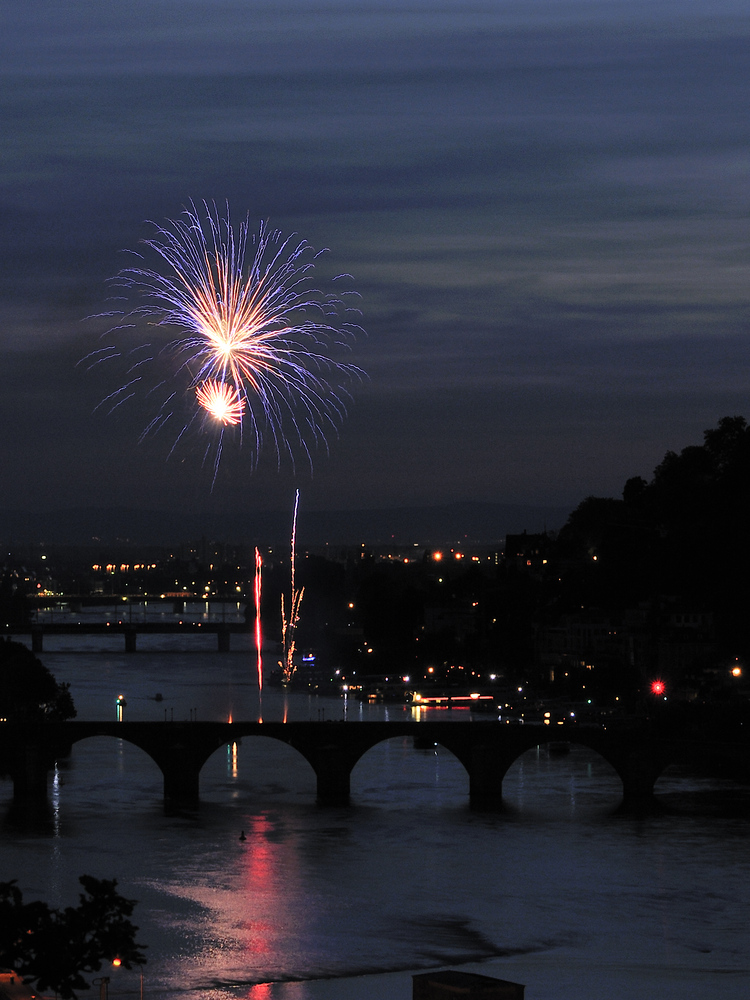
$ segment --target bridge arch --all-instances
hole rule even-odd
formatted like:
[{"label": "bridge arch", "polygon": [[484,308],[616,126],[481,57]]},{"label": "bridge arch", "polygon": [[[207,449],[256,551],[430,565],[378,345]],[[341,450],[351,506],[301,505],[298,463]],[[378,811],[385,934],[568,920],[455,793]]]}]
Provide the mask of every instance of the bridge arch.
[{"label": "bridge arch", "polygon": [[309,800],[315,796],[316,776],[311,762],[300,750],[273,734],[260,731],[241,735],[213,751],[200,770],[201,800],[230,797],[250,801],[259,798],[297,797],[304,796]]},{"label": "bridge arch", "polygon": [[559,818],[568,818],[594,812],[610,812],[620,807],[624,796],[622,779],[613,766],[599,750],[577,740],[574,733],[565,740],[542,740],[515,758],[503,778],[503,803],[515,812]]},{"label": "bridge arch", "polygon": [[421,802],[430,801],[444,804],[459,802],[463,805],[468,791],[469,776],[465,766],[451,750],[442,743],[431,740],[420,740],[412,734],[405,734],[385,736],[365,750],[354,764],[351,774],[352,792],[359,801],[365,799],[382,804],[407,805],[416,794]]},{"label": "bridge arch", "polygon": [[110,785],[112,800],[118,800],[118,790],[126,786],[137,786],[147,795],[152,788],[158,795],[161,773],[157,762],[149,752],[133,741],[105,733],[89,733],[72,742],[69,754],[59,756],[56,762],[58,771],[63,781],[63,787],[79,788],[81,779],[79,778],[80,766],[86,761],[93,761],[100,780]]}]

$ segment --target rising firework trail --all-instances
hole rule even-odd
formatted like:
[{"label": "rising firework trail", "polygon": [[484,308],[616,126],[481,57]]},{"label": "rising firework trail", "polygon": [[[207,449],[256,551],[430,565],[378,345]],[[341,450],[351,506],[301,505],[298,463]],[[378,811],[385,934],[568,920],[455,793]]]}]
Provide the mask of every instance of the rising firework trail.
[{"label": "rising firework trail", "polygon": [[296,647],[295,634],[299,619],[300,608],[305,588],[297,591],[295,574],[296,554],[296,541],[297,519],[299,500],[299,490],[296,490],[291,539],[290,599],[287,607],[283,592],[281,598],[282,640],[282,650],[283,658],[280,664],[282,672],[282,682],[285,686],[290,684],[295,670],[294,657]]},{"label": "rising firework trail", "polygon": [[[214,481],[226,433],[231,433],[250,446],[253,466],[266,442],[273,446],[278,464],[301,451],[311,468],[313,449],[327,446],[327,436],[336,433],[345,416],[349,384],[363,375],[360,369],[337,359],[360,331],[354,291],[346,288],[351,276],[342,273],[315,289],[311,281],[320,257],[306,241],[271,230],[264,221],[251,233],[248,219],[233,228],[228,207],[222,216],[215,205],[204,203],[202,212],[192,202],[179,219],[169,220],[144,244],[159,266],[124,268],[111,283],[129,299],[135,294],[143,300],[128,311],[114,310],[106,315],[120,318],[107,335],[108,344],[84,358],[90,368],[119,359],[125,368],[123,382],[98,405],[114,410],[133,397],[143,394],[156,409],[141,437],[169,428],[175,437],[172,451],[191,428],[215,429]],[[144,326],[151,329],[147,340],[142,340]]]},{"label": "rising firework trail", "polygon": [[262,637],[261,614],[262,576],[262,560],[260,552],[257,546],[255,548],[255,568],[254,591],[255,617],[255,629],[254,629],[256,652],[258,686],[259,692],[262,692],[263,684],[262,661]]}]

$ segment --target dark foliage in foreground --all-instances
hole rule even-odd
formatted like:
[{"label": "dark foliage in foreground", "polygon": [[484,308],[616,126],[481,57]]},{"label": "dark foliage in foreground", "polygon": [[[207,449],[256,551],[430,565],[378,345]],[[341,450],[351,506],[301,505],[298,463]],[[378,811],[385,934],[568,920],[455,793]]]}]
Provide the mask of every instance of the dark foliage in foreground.
[{"label": "dark foliage in foreground", "polygon": [[127,969],[146,960],[135,938],[138,928],[129,921],[136,901],[126,899],[116,892],[116,880],[100,880],[83,874],[79,880],[84,889],[79,898],[79,905],[61,910],[51,908],[41,900],[25,904],[15,881],[0,883],[0,966],[13,969],[28,982],[35,983],[38,990],[52,990],[65,1000],[77,997],[76,992],[90,987],[83,974],[99,971],[103,963],[118,957]]}]

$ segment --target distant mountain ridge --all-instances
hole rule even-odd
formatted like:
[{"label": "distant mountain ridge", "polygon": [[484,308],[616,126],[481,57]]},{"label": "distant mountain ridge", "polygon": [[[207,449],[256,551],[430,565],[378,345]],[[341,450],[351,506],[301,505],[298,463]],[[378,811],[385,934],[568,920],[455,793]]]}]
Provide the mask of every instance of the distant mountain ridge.
[{"label": "distant mountain ridge", "polygon": [[[47,511],[0,510],[0,541],[4,544],[50,544],[73,545],[126,543],[156,545],[170,545],[203,537],[222,542],[278,545],[289,538],[292,511],[271,511],[223,514],[177,510],[144,510],[121,508],[73,508]],[[559,529],[567,519],[571,508],[494,503],[457,502],[446,505],[381,509],[332,511],[300,510],[298,536],[301,545],[344,544],[443,544],[459,542],[493,543],[511,533],[551,531]]]}]

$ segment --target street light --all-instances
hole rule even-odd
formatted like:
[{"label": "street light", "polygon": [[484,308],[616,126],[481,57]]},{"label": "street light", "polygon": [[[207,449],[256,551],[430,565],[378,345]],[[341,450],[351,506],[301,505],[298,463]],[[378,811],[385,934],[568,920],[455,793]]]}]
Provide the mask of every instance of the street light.
[{"label": "street light", "polygon": [[117,697],[116,702],[116,722],[123,722],[123,713],[125,706],[126,708],[127,702],[122,694]]}]

